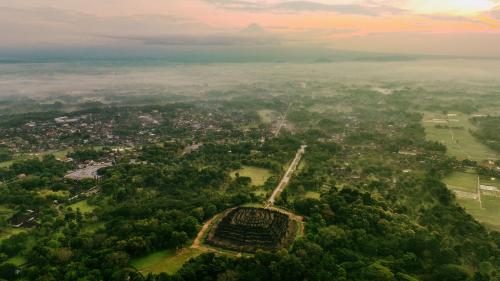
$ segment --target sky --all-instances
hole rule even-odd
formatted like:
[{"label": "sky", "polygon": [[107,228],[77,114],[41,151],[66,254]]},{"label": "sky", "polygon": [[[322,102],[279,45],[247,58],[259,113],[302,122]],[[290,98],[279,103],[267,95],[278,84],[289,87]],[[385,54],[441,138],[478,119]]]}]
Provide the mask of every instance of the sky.
[{"label": "sky", "polygon": [[333,49],[388,53],[460,55],[473,56],[500,56],[500,0],[306,0],[302,1],[288,0],[35,0],[0,0],[0,50],[11,49],[110,47],[132,47],[138,50],[154,47],[182,48],[186,46],[212,47],[217,46],[278,46],[282,48],[298,46],[319,46]]}]

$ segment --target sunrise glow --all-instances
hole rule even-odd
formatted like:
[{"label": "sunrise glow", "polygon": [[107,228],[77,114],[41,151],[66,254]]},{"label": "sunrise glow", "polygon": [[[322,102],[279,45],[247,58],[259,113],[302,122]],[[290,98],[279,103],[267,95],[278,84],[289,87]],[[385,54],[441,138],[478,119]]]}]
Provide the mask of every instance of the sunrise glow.
[{"label": "sunrise glow", "polygon": [[491,1],[487,0],[444,0],[440,1],[430,0],[422,0],[420,1],[412,1],[411,7],[416,11],[422,12],[433,13],[439,13],[460,14],[469,15],[474,14],[480,12],[486,11],[495,7],[495,3]]},{"label": "sunrise glow", "polygon": [[[385,44],[394,46],[409,40],[401,38],[414,38],[424,34],[441,36],[439,45],[426,39],[425,43],[442,49],[444,42],[450,46],[465,45],[460,42],[465,34],[476,34],[475,44],[489,51],[500,33],[500,2],[493,0],[307,0],[303,1],[289,0],[249,0],[243,1],[221,0],[146,0],[142,1],[130,0],[90,1],[76,0],[72,1],[44,0],[37,1],[21,0],[14,1],[0,0],[0,32],[3,37],[0,47],[33,46],[59,44],[80,46],[109,44],[122,46],[126,43],[141,43],[144,38],[162,38],[147,43],[156,42],[181,44],[230,44],[207,38],[213,36],[237,36],[251,24],[258,26],[258,31],[275,39],[267,42],[277,42],[281,45],[294,44],[319,44],[342,48],[366,50],[371,37],[384,37]],[[400,51],[407,52],[416,45],[400,46]],[[178,35],[191,37],[180,39]],[[476,53],[468,47],[467,52]],[[131,41],[127,38],[141,39]]]}]

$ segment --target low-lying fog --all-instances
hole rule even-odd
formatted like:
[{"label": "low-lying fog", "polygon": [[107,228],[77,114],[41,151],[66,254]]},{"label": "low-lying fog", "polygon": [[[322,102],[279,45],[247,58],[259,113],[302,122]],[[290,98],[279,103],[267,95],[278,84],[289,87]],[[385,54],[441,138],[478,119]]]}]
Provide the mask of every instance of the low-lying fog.
[{"label": "low-lying fog", "polygon": [[86,63],[39,63],[35,64],[17,63],[0,64],[0,96],[30,96],[34,97],[55,94],[59,95],[63,94],[74,95],[92,93],[114,93],[128,92],[137,94],[143,91],[155,91],[159,93],[194,94],[211,89],[219,89],[240,84],[297,81],[326,81],[350,83],[382,83],[386,82],[427,83],[442,87],[462,87],[478,85],[489,86],[500,82],[500,63],[496,60],[471,60],[461,59],[449,60],[442,59],[438,60],[373,61],[361,61],[318,63],[236,63],[214,64],[160,64],[150,65],[146,64]]}]

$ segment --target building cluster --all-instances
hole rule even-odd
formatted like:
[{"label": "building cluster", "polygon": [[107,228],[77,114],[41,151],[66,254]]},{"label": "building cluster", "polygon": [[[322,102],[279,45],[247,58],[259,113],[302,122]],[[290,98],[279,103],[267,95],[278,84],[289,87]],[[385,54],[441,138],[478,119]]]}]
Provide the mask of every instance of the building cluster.
[{"label": "building cluster", "polygon": [[[135,116],[132,114],[127,115],[89,114],[67,117],[69,116],[61,116],[51,119],[41,121],[37,120],[31,120],[20,126],[16,126],[0,128],[0,143],[2,143],[14,153],[36,153],[46,151],[53,151],[88,145],[97,146],[112,146],[127,145],[131,146],[146,142],[153,142],[159,140],[154,128],[160,125],[160,121],[149,115],[138,112]],[[132,128],[128,128],[131,124],[135,126]]]}]

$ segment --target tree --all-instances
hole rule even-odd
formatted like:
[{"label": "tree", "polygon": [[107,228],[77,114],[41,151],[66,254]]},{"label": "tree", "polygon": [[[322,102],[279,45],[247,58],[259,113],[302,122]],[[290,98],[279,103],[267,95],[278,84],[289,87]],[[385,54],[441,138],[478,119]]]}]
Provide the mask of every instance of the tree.
[{"label": "tree", "polygon": [[173,231],[172,234],[170,243],[173,247],[178,248],[182,247],[184,243],[186,243],[188,239],[188,235],[184,232],[183,231],[179,232],[177,231]]},{"label": "tree", "polygon": [[461,266],[453,264],[448,264],[442,266],[436,270],[433,276],[434,276],[433,280],[448,281],[464,281],[469,280],[470,276],[466,269]]},{"label": "tree", "polygon": [[16,276],[17,267],[13,264],[9,263],[5,263],[0,265],[0,279],[10,280],[14,280]]},{"label": "tree", "polygon": [[[361,277],[362,275],[363,280],[372,281],[396,281],[394,274],[392,273],[390,269],[384,266],[377,262],[375,262],[370,265],[362,270]],[[435,280],[439,280],[441,279],[437,279]]]}]

